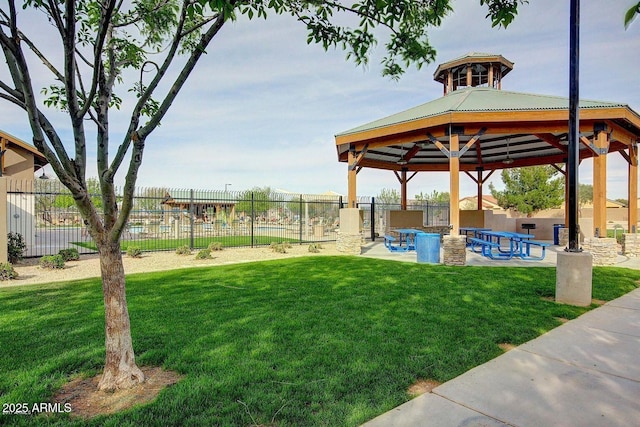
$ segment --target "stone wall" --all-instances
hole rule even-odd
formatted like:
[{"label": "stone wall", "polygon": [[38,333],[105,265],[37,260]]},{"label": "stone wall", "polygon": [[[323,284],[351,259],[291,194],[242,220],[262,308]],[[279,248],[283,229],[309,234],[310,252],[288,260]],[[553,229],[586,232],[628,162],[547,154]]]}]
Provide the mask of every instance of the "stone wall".
[{"label": "stone wall", "polygon": [[363,242],[363,234],[351,234],[338,232],[337,236],[336,245],[336,250],[347,254],[356,255],[360,255]]},{"label": "stone wall", "polygon": [[622,239],[622,251],[623,255],[630,257],[640,257],[640,239],[638,234],[632,233],[624,233]]},{"label": "stone wall", "polygon": [[445,235],[443,238],[443,265],[466,265],[466,236],[459,236]]},{"label": "stone wall", "polygon": [[616,263],[618,254],[618,245],[616,239],[612,238],[585,238],[582,247],[585,252],[591,253],[593,260],[593,265],[612,265]]}]

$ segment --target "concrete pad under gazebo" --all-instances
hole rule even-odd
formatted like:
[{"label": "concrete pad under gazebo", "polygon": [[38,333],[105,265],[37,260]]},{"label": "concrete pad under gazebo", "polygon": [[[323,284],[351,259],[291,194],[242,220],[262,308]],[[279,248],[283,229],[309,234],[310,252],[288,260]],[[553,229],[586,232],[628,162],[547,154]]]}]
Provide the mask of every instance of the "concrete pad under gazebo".
[{"label": "concrete pad under gazebo", "polygon": [[[450,177],[451,239],[460,240],[459,188],[460,172],[464,173],[477,183],[478,199],[482,199],[483,184],[498,169],[550,164],[565,174],[562,165],[568,161],[569,98],[501,90],[501,80],[514,66],[500,55],[472,53],[437,67],[434,79],[444,84],[444,96],[427,103],[337,134],[335,138],[339,162],[348,163],[348,208],[357,211],[356,201],[357,175],[362,168],[391,170],[401,184],[401,209],[406,209],[408,183],[418,172],[449,171]],[[580,159],[593,158],[594,215],[593,222],[593,236],[606,237],[606,212],[607,156],[612,153],[620,155],[628,162],[628,200],[638,200],[638,142],[640,138],[640,115],[627,105],[614,102],[580,100]],[[638,221],[637,204],[629,203],[628,231],[635,236]],[[352,241],[356,228],[340,227],[343,238]],[[447,241],[443,262],[457,264],[461,261],[447,256]],[[356,212],[351,214],[355,219],[340,224],[357,224]],[[459,253],[458,242],[450,250]]]}]

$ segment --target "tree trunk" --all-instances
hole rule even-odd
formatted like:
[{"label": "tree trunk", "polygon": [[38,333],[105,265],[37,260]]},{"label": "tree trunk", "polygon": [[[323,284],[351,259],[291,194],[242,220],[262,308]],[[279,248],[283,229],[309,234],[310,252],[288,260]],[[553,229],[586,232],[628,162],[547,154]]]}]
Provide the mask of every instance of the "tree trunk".
[{"label": "tree trunk", "polygon": [[99,390],[108,391],[130,388],[144,381],[144,373],[136,366],[132,342],[129,317],[126,299],[124,267],[119,242],[109,242],[98,245],[100,260],[106,321],[105,333],[106,361],[102,377],[98,385]]}]

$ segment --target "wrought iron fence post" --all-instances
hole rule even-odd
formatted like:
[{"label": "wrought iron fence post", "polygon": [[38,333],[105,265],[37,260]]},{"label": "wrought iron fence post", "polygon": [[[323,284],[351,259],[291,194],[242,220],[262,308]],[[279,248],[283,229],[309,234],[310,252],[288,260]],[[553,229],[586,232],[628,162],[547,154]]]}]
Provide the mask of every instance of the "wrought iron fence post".
[{"label": "wrought iron fence post", "polygon": [[194,250],[194,195],[194,191],[192,188],[190,191],[189,219],[190,223],[190,248]]},{"label": "wrought iron fence post", "polygon": [[371,242],[375,242],[376,237],[375,226],[375,217],[376,219],[375,211],[376,207],[375,206],[375,197],[371,197],[370,227],[371,229]]},{"label": "wrought iron fence post", "polygon": [[251,192],[251,240],[251,247],[254,247],[254,233],[255,215],[254,196],[254,192]]},{"label": "wrought iron fence post", "polygon": [[299,201],[299,239],[301,244],[303,240],[303,223],[302,219],[303,203],[303,198],[302,194],[300,194]]}]

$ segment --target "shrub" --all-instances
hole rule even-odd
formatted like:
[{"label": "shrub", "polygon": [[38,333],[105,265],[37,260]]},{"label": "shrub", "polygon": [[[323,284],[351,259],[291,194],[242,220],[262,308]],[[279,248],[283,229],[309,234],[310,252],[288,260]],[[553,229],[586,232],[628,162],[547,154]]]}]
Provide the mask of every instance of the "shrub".
[{"label": "shrub", "polygon": [[212,242],[208,245],[208,249],[211,251],[219,251],[223,250],[223,247],[221,242]]},{"label": "shrub", "polygon": [[18,274],[13,267],[14,266],[10,263],[0,263],[0,281],[2,281],[14,279],[18,277]]},{"label": "shrub", "polygon": [[20,261],[23,257],[24,252],[26,249],[26,245],[24,239],[22,235],[18,233],[11,232],[7,234],[8,248],[8,262],[13,263]]},{"label": "shrub", "polygon": [[181,246],[176,249],[176,254],[181,255],[190,255],[192,252],[188,245],[184,245],[182,246]]},{"label": "shrub", "polygon": [[210,249],[201,249],[197,254],[195,258],[198,259],[210,259],[212,258]]},{"label": "shrub", "polygon": [[313,243],[309,245],[308,251],[312,253],[319,253],[321,248],[322,250],[323,248],[323,246],[319,243]]},{"label": "shrub", "polygon": [[63,249],[59,251],[59,255],[61,255],[65,262],[66,261],[74,261],[79,260],[80,256],[78,250],[75,248],[71,248],[67,249]]},{"label": "shrub", "polygon": [[286,253],[286,249],[292,247],[290,243],[286,242],[279,242],[281,243],[272,242],[270,245],[270,249],[275,252],[278,253]]},{"label": "shrub", "polygon": [[128,247],[127,248],[127,256],[133,258],[141,258],[142,254],[142,251],[140,247],[134,246],[130,246]]},{"label": "shrub", "polygon": [[46,255],[41,258],[39,264],[41,268],[50,269],[62,269],[65,265],[65,261],[63,257],[59,254],[55,255]]}]

